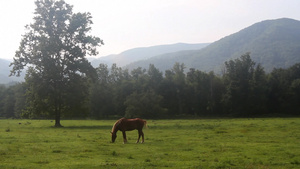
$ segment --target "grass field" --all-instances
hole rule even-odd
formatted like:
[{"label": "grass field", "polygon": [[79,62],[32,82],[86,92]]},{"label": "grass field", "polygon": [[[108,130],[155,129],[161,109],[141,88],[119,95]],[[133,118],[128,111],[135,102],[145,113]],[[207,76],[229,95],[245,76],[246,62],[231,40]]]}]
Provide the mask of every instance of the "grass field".
[{"label": "grass field", "polygon": [[218,119],[182,120],[147,120],[149,129],[144,129],[145,137],[145,144],[135,144],[138,135],[136,131],[127,132],[128,144],[123,144],[121,131],[117,133],[118,136],[115,143],[111,143],[110,131],[115,121],[107,120],[100,121],[92,120],[68,120],[62,121],[63,128],[54,128],[52,120],[0,120],[0,168],[121,168],[246,168],[253,169],[260,168],[264,169],[269,168],[300,168],[300,118],[272,118],[268,119]]}]

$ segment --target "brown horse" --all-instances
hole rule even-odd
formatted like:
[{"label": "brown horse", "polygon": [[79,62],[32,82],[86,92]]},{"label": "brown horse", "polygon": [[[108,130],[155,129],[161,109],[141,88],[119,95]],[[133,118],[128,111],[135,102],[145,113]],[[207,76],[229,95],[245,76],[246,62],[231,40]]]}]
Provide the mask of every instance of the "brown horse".
[{"label": "brown horse", "polygon": [[114,124],[111,132],[112,138],[112,143],[114,143],[117,136],[116,134],[118,130],[122,131],[123,136],[124,144],[127,142],[126,135],[125,131],[129,131],[137,129],[139,134],[138,139],[136,143],[138,143],[140,139],[141,135],[142,136],[142,140],[141,143],[145,142],[144,141],[144,134],[142,130],[145,125],[146,127],[146,121],[138,118],[134,119],[131,119],[121,118]]}]

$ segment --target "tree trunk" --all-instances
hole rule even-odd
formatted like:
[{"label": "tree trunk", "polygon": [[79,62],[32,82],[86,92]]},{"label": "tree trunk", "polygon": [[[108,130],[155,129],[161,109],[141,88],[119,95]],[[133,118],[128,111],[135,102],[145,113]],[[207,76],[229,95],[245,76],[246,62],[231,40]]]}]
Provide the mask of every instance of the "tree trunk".
[{"label": "tree trunk", "polygon": [[60,123],[60,117],[61,113],[60,110],[61,112],[59,105],[59,103],[58,105],[56,101],[55,108],[55,126],[53,127],[63,127]]},{"label": "tree trunk", "polygon": [[63,127],[60,123],[60,115],[57,114],[55,118],[55,126],[53,127]]}]

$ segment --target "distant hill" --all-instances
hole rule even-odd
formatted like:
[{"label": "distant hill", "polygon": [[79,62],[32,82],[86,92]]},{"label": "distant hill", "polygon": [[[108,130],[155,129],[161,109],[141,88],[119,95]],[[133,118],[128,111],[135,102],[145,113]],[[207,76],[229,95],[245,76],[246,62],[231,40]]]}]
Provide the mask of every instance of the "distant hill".
[{"label": "distant hill", "polygon": [[139,61],[125,66],[132,69],[140,66],[147,68],[149,64],[153,64],[162,71],[172,68],[175,62],[184,63],[187,68],[195,68],[204,71],[212,71],[220,72],[222,66],[225,61],[239,57],[246,52],[250,52],[251,57],[256,63],[260,63],[265,69],[268,72],[275,68],[286,68],[300,61],[300,21],[284,18],[282,19],[268,20],[257,23],[238,32],[223,38],[215,42],[200,50],[182,51],[153,57],[143,61]]},{"label": "distant hill", "polygon": [[91,64],[95,67],[97,67],[100,63],[104,63],[108,65],[115,63],[118,65],[116,66],[122,67],[132,62],[134,62],[140,60],[144,60],[152,57],[155,56],[167,53],[175,52],[185,50],[189,50],[202,49],[202,48],[207,46],[208,44],[209,43],[191,44],[182,43],[178,43],[176,44],[160,45],[156,46],[146,47],[135,48],[133,49],[127,50],[119,54],[114,55],[110,55],[91,60]]},{"label": "distant hill", "polygon": [[10,66],[9,68],[9,66],[11,62],[7,60],[3,59],[0,59],[0,84],[8,84],[8,83],[24,81],[24,76],[18,77],[14,77],[16,76],[9,77],[10,72],[11,68]]}]

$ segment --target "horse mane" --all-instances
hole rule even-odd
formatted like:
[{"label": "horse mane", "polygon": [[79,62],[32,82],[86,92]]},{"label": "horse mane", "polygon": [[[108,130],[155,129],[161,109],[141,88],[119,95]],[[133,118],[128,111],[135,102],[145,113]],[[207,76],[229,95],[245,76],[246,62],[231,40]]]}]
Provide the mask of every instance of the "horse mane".
[{"label": "horse mane", "polygon": [[120,123],[123,119],[124,119],[126,118],[122,118],[120,119],[114,123],[111,133],[114,133],[116,129],[116,128]]},{"label": "horse mane", "polygon": [[118,122],[119,122],[119,120],[115,122],[112,129],[111,133],[113,133],[114,132]]}]

